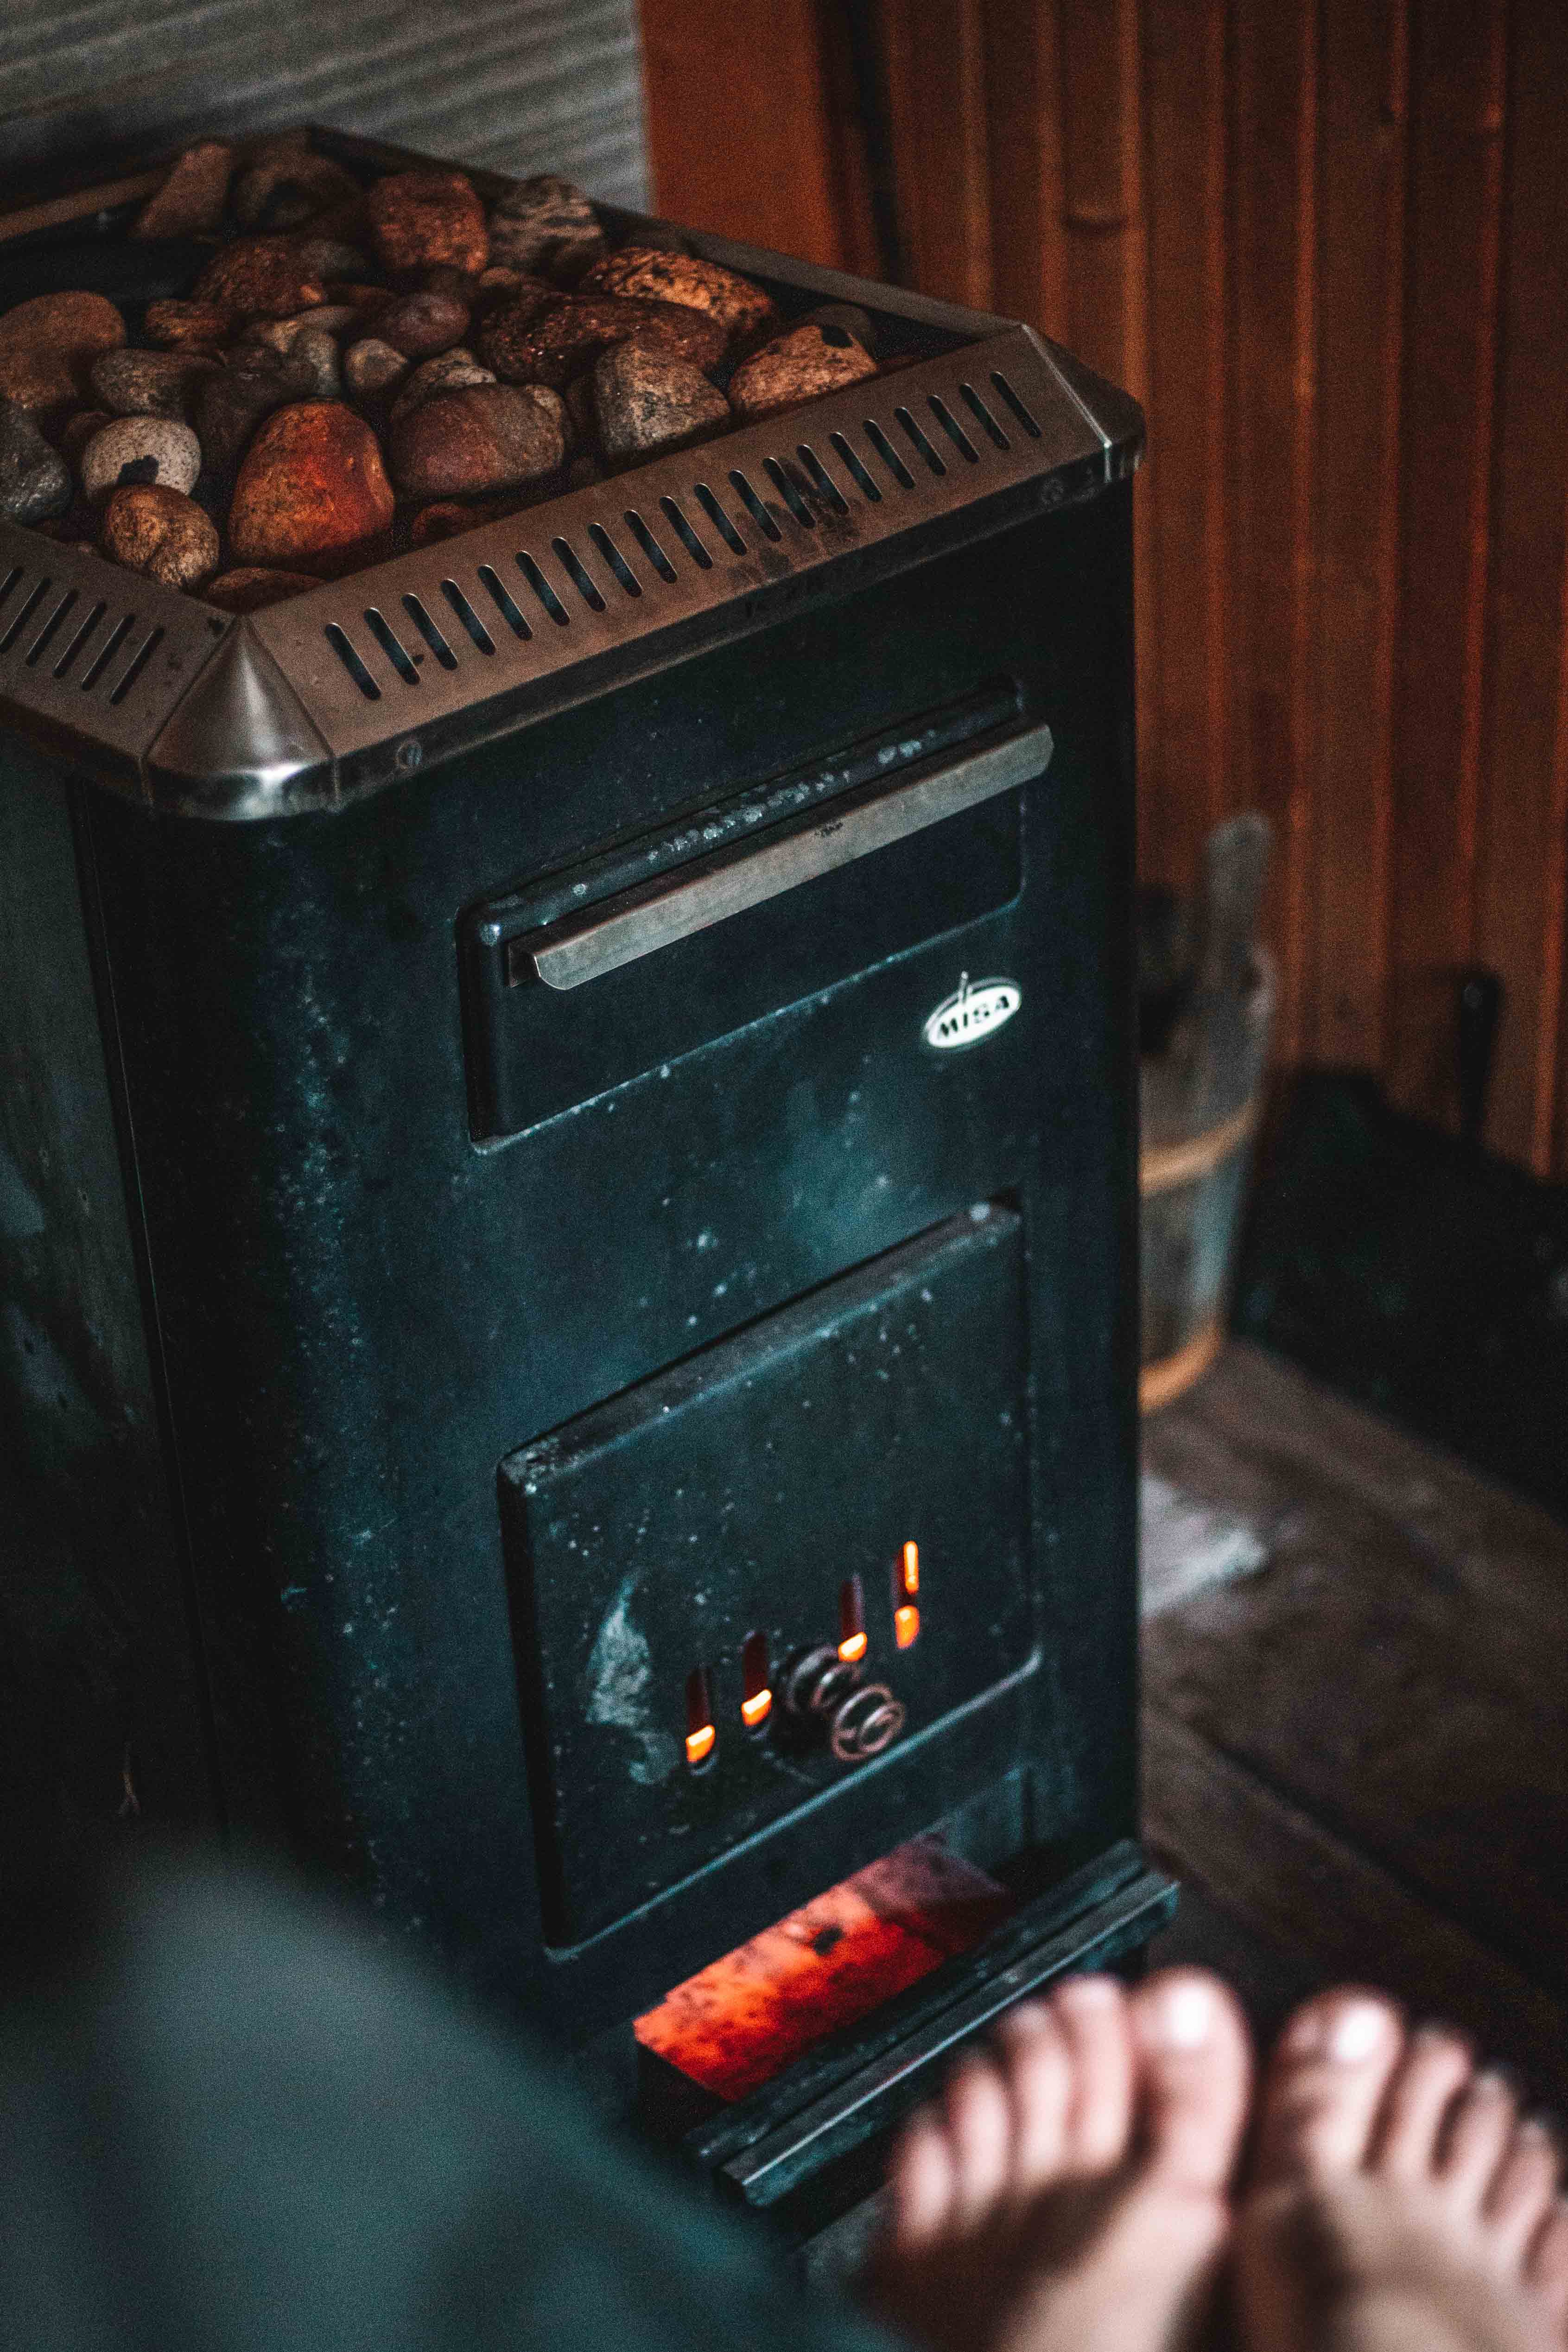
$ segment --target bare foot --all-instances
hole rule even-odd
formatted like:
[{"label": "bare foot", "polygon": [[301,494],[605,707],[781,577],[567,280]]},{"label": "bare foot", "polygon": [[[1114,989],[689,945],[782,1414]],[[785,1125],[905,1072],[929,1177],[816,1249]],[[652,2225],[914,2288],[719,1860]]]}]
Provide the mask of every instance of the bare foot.
[{"label": "bare foot", "polygon": [[1247,2105],[1250,2063],[1246,2026],[1230,1994],[1215,1978],[1180,1969],[1152,1978],[1131,1993],[1108,1976],[1069,1979],[1045,2002],[1013,2010],[998,2029],[994,2054],[971,2056],[951,2076],[939,2108],[911,2122],[890,2167],[892,2217],[867,2284],[877,2311],[935,2352],[1174,2352],[1195,2344],[1207,2319],[1231,2221],[1226,2198]]},{"label": "bare foot", "polygon": [[1521,2116],[1511,2089],[1499,2074],[1475,2071],[1469,2049],[1457,2034],[1428,2027],[1407,2036],[1394,2009],[1373,1995],[1343,1990],[1314,2000],[1291,2020],[1273,2061],[1260,2103],[1254,2174],[1237,2221],[1234,2276],[1239,2329],[1247,2352],[1561,2352],[1568,2338],[1568,2210],[1556,2197],[1559,2155],[1548,2132]]}]

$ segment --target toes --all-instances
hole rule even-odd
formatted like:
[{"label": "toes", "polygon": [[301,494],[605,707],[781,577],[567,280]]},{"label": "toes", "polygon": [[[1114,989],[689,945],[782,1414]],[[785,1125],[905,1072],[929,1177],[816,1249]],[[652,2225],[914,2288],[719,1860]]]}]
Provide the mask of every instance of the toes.
[{"label": "toes", "polygon": [[1068,2049],[1072,2087],[1065,2128],[1063,2164],[1066,2170],[1082,2175],[1111,2169],[1122,2161],[1127,2151],[1133,2115],[1134,2053],[1124,1991],[1117,1980],[1105,1975],[1071,1978],[1053,1994],[1051,2005]]},{"label": "toes", "polygon": [[1511,2138],[1517,2118],[1515,2101],[1509,2084],[1500,2074],[1490,2069],[1475,2076],[1452,2108],[1438,2163],[1439,2175],[1462,2200],[1479,2206]]},{"label": "toes", "polygon": [[1370,2157],[1371,2168],[1390,2180],[1413,2181],[1429,2179],[1437,2168],[1440,2137],[1450,2104],[1471,2078],[1471,2052],[1458,2035],[1443,2029],[1424,2025],[1410,2037],[1388,2081],[1375,2124]]},{"label": "toes", "polygon": [[1382,2099],[1403,2047],[1403,2032],[1396,2011],[1378,1996],[1354,1990],[1342,1990],[1318,1997],[1298,2011],[1288,2025],[1273,2057],[1262,2096],[1258,2141],[1257,2173],[1264,2182],[1301,2177],[1322,2180],[1360,2168],[1366,2159]]},{"label": "toes", "polygon": [[1484,2202],[1483,2217],[1494,2243],[1506,2259],[1522,2261],[1525,2251],[1552,2204],[1558,2181],[1559,2158],[1555,2142],[1542,2125],[1528,2118],[1518,2126]]},{"label": "toes", "polygon": [[889,2167],[890,2210],[889,2225],[894,2245],[905,2252],[924,2246],[940,2235],[949,2221],[956,2196],[956,2171],[949,2140],[933,2116],[924,2112],[907,2124],[895,2147]]},{"label": "toes", "polygon": [[953,2223],[959,2228],[972,2228],[988,2213],[1007,2189],[1012,2157],[1012,2116],[1008,2094],[996,2065],[977,2053],[966,2059],[950,2075],[942,2096],[954,2172]]},{"label": "toes", "polygon": [[1204,2192],[1224,2188],[1233,2170],[1246,2113],[1251,2070],[1249,2038],[1245,2020],[1231,1992],[1214,1977],[1195,1969],[1173,1969],[1148,1979],[1131,1995],[1129,2011],[1139,2060],[1138,2087],[1141,2119],[1152,2170],[1174,2183]]},{"label": "toes", "polygon": [[1540,2229],[1531,2248],[1526,2269],[1527,2280],[1561,2331],[1568,2321],[1568,2203],[1559,2199]]},{"label": "toes", "polygon": [[1050,2007],[1029,2002],[1007,2013],[998,2030],[1013,2114],[1013,2194],[1022,2200],[1037,2195],[1058,2178],[1062,2168],[1072,2076],[1069,2050],[1061,2028]]}]

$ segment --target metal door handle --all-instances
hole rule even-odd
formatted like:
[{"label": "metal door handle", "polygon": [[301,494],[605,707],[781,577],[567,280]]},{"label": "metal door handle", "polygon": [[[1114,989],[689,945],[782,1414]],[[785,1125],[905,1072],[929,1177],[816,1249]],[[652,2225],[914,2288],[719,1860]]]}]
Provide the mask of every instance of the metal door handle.
[{"label": "metal door handle", "polygon": [[1044,771],[1054,749],[1049,726],[1039,723],[954,757],[884,789],[869,788],[779,840],[719,852],[698,869],[644,885],[511,942],[508,953],[509,982],[538,980],[559,992],[572,989],[1031,780]]}]

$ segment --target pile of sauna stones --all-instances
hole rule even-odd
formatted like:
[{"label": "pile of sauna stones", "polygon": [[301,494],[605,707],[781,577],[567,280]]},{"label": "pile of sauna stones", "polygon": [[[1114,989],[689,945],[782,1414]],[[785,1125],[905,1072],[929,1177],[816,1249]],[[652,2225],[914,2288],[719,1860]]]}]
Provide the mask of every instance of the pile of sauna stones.
[{"label": "pile of sauna stones", "polygon": [[130,229],[133,240],[187,240],[194,262],[180,295],[122,307],[100,291],[66,289],[19,302],[0,314],[0,514],[236,613],[256,609],[411,547],[431,543],[744,424],[781,413],[879,372],[870,317],[833,304],[788,325],[755,282],[669,244],[611,244],[583,192],[551,174],[522,181],[489,207],[463,172],[429,168],[392,173],[367,185],[298,134],[240,144],[204,140],[184,151]]}]

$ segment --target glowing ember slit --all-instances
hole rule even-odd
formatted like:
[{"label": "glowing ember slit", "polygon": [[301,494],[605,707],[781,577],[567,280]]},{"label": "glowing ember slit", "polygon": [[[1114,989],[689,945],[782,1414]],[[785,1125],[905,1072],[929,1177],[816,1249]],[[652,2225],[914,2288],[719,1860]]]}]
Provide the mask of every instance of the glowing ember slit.
[{"label": "glowing ember slit", "polygon": [[902,1651],[911,1647],[918,1636],[920,1629],[920,1612],[917,1607],[905,1603],[894,1612],[894,1632],[896,1647]]},{"label": "glowing ember slit", "polygon": [[915,1541],[904,1541],[902,1549],[901,1580],[903,1593],[912,1597],[918,1593],[920,1587],[919,1547]]},{"label": "glowing ember slit", "polygon": [[694,1668],[686,1680],[686,1719],[685,1753],[688,1765],[695,1769],[707,1763],[716,1744],[717,1732],[713,1717],[711,1676],[707,1666]]},{"label": "glowing ember slit", "polygon": [[856,1663],[866,1655],[868,1641],[865,1626],[863,1590],[859,1574],[847,1578],[840,1587],[840,1638],[838,1645],[838,1657],[847,1663]]},{"label": "glowing ember slit", "polygon": [[758,1730],[767,1720],[772,1706],[768,1639],[764,1633],[755,1632],[747,1639],[742,1654],[743,1695],[740,1711],[743,1723],[748,1730]]},{"label": "glowing ember slit", "polygon": [[640,2044],[727,2101],[742,2098],[832,2032],[862,2018],[956,1954],[971,1950],[1013,1911],[1013,1898],[993,1880],[929,1835],[914,1840],[838,1885],[675,1988],[633,2024]]}]

